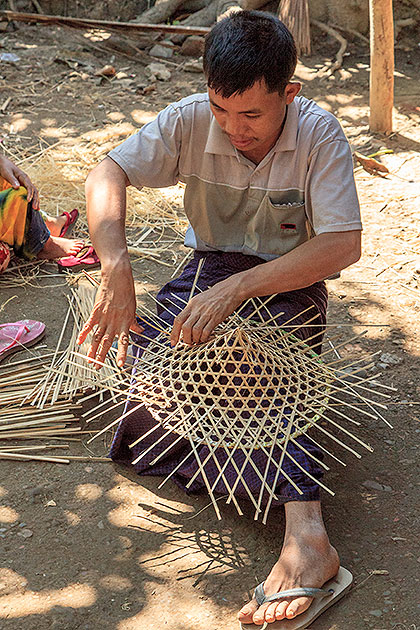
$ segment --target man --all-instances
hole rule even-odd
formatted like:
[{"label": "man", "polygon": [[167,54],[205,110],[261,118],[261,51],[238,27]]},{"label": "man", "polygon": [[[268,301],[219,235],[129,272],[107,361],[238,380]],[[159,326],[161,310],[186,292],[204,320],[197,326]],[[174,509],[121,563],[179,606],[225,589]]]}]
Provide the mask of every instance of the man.
[{"label": "man", "polygon": [[[296,50],[290,33],[276,17],[265,13],[242,11],[217,23],[205,41],[204,70],[208,84],[208,94],[194,95],[167,107],[159,116],[116,149],[88,176],[87,187],[88,216],[92,241],[102,263],[102,280],[93,312],[80,335],[80,342],[94,329],[89,356],[102,362],[116,335],[119,341],[117,363],[123,365],[131,330],[142,332],[135,320],[135,291],[124,237],[126,185],[160,187],[186,181],[185,208],[190,224],[185,243],[195,250],[194,258],[171,288],[190,288],[198,260],[204,258],[202,274],[209,288],[193,297],[173,322],[171,344],[181,339],[189,345],[206,341],[214,328],[248,298],[278,294],[275,299],[288,314],[302,312],[302,305],[310,303],[318,309],[319,321],[325,321],[326,292],[323,280],[358,260],[360,253],[360,216],[348,143],[336,119],[307,99],[297,96],[301,85],[291,81],[296,65]],[[281,555],[263,586],[266,595],[299,586],[320,587],[337,573],[339,566],[338,554],[330,544],[323,522],[317,490],[310,488],[297,497],[283,480],[279,492],[285,502],[286,530]],[[260,624],[297,616],[310,606],[311,598],[301,597],[259,605],[253,599],[238,614],[240,622]],[[157,298],[164,299],[165,287]]]}]

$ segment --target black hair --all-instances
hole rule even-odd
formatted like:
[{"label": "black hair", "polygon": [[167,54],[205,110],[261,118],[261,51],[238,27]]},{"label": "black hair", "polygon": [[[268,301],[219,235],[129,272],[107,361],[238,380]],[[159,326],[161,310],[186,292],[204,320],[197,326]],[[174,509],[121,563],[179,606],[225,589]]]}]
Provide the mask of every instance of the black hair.
[{"label": "black hair", "polygon": [[264,80],[269,92],[278,92],[283,95],[286,86],[293,76],[297,62],[297,51],[292,35],[285,25],[275,16],[266,12],[245,10],[236,12],[218,22],[206,36],[203,64],[208,86],[227,99],[235,93],[241,94],[253,86],[255,82]]}]

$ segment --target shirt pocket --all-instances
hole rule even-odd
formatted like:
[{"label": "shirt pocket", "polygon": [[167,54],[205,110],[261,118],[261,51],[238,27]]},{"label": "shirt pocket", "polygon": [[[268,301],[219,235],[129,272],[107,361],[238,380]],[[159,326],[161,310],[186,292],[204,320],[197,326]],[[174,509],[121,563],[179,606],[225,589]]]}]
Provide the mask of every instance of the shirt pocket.
[{"label": "shirt pocket", "polygon": [[277,255],[282,255],[292,250],[309,239],[309,227],[306,215],[304,202],[300,201],[292,201],[288,202],[284,198],[278,201],[272,195],[266,194],[253,220],[253,231],[258,243],[258,251],[262,253]]}]

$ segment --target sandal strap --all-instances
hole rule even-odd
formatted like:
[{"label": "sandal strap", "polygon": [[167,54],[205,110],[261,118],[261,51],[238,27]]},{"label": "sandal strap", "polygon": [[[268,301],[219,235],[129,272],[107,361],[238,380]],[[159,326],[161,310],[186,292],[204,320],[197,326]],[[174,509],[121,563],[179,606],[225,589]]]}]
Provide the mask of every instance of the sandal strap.
[{"label": "sandal strap", "polygon": [[320,598],[332,595],[334,591],[325,589],[306,587],[299,587],[283,591],[270,595],[266,596],[264,590],[264,581],[255,588],[254,596],[259,606],[266,602],[270,602],[292,597],[294,598],[299,597],[303,597]]}]

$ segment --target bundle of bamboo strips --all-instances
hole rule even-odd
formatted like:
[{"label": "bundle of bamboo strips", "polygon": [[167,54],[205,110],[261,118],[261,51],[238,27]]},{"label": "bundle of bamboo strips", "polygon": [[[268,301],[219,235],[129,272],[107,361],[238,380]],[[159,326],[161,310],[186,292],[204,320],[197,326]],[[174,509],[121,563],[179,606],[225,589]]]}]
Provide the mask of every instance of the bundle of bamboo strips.
[{"label": "bundle of bamboo strips", "polygon": [[311,55],[311,44],[310,25],[308,0],[280,0],[279,9],[279,17],[285,24],[293,35],[298,53],[298,55]]},{"label": "bundle of bamboo strips", "polygon": [[[105,394],[114,402],[121,400],[130,382],[126,371],[116,370],[113,365],[113,358],[107,358],[100,373],[90,368],[83,353],[87,350],[88,342],[79,347],[76,342],[77,336],[81,326],[89,315],[94,303],[95,288],[82,284],[70,290],[69,306],[55,350],[42,355],[14,362],[0,367],[0,404],[2,411],[0,421],[0,442],[14,440],[18,441],[39,439],[46,440],[71,439],[90,432],[82,431],[79,414],[84,401],[91,397],[99,395],[102,402]],[[93,457],[73,456],[57,457],[53,455],[46,456],[25,452],[29,447],[19,447],[19,453],[9,447],[0,448],[0,459],[52,461],[59,463],[67,463],[74,459],[85,461]],[[30,448],[32,450],[48,447],[44,445]],[[100,458],[96,461],[109,461],[108,458]],[[85,396],[76,402],[76,397],[80,397]],[[86,395],[88,390],[93,391]]]}]

